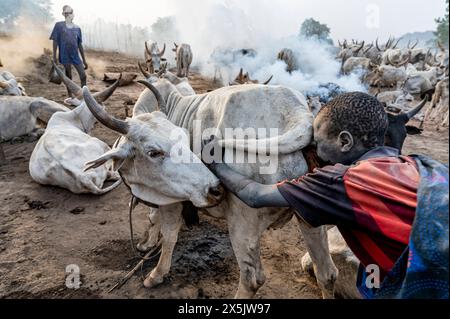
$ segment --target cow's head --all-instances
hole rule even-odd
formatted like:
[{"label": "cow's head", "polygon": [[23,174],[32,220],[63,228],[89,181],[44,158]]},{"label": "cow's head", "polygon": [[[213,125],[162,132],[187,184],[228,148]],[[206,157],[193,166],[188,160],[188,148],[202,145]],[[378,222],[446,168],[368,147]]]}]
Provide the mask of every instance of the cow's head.
[{"label": "cow's head", "polygon": [[141,72],[148,82],[152,83],[156,82],[166,73],[167,69],[167,63],[165,63],[161,66],[159,71],[151,73],[146,70],[145,69],[143,65],[139,62],[138,61],[138,66]]},{"label": "cow's head", "polygon": [[407,125],[409,121],[417,115],[423,108],[426,104],[429,98],[426,98],[417,106],[407,113],[393,114],[388,112],[389,126],[385,138],[385,145],[393,147],[401,151],[403,147],[407,135],[416,135],[421,133],[421,130],[411,126]]},{"label": "cow's head", "polygon": [[147,41],[146,43],[145,41],[146,57],[146,62],[148,69],[150,73],[159,72],[159,71],[161,67],[161,62],[165,62],[166,60],[163,56],[165,52],[166,46],[166,44],[164,44],[162,51],[158,51],[156,44],[151,44],[153,45],[149,48]]},{"label": "cow's head", "polygon": [[[229,83],[230,86],[238,85],[251,84],[259,84],[259,81],[257,80],[252,80],[250,77],[248,72],[244,74],[243,69],[241,68],[239,73],[235,79],[235,80]],[[263,83],[263,85],[268,85],[271,81],[273,77],[273,74],[268,80]]]},{"label": "cow's head", "polygon": [[24,96],[26,95],[23,88],[15,79],[11,79],[7,81],[1,79],[0,77],[0,92],[1,90],[3,95],[18,96]]},{"label": "cow's head", "polygon": [[87,170],[98,167],[112,159],[114,168],[119,171],[125,183],[130,189],[133,195],[145,203],[162,206],[190,200],[197,207],[204,208],[216,205],[222,200],[223,190],[219,181],[191,151],[189,147],[189,140],[186,133],[167,119],[165,112],[165,103],[163,98],[156,88],[147,82],[141,81],[154,93],[159,105],[159,111],[145,114],[123,121],[110,116],[94,99],[87,88],[82,89],[86,104],[99,122],[122,135],[112,150],[101,157],[87,164]]},{"label": "cow's head", "polygon": [[308,98],[308,106],[311,112],[313,113],[314,117],[316,117],[318,113],[319,113],[323,106],[320,100],[320,97],[318,96],[311,96],[309,97]]}]

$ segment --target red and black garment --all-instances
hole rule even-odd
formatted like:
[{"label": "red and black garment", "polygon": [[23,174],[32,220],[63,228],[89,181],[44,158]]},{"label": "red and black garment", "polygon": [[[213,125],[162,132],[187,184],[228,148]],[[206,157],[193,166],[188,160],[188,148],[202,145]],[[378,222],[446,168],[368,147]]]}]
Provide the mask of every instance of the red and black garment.
[{"label": "red and black garment", "polygon": [[365,267],[374,264],[380,267],[383,279],[406,249],[408,245],[411,231],[415,216],[417,203],[417,193],[420,177],[415,161],[411,157],[400,156],[398,150],[388,147],[379,147],[367,153],[353,165],[349,166],[341,165],[329,166],[315,171],[296,180],[283,182],[278,185],[278,189],[303,220],[315,228],[324,225],[337,225],[350,248]]}]

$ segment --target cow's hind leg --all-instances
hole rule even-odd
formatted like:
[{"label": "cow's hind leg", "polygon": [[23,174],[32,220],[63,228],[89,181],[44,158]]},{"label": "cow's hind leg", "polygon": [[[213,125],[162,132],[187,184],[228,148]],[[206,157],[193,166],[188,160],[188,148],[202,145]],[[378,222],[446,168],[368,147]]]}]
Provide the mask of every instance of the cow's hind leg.
[{"label": "cow's hind leg", "polygon": [[260,250],[260,242],[262,234],[266,228],[262,225],[257,211],[251,211],[247,210],[236,210],[229,218],[228,222],[230,238],[240,270],[240,278],[238,290],[235,296],[236,299],[248,299],[253,298],[259,289],[266,281],[261,261]]},{"label": "cow's hind leg", "polygon": [[306,223],[299,219],[300,228],[302,232],[306,245],[307,250],[310,255],[314,265],[314,271],[318,285],[321,290],[324,299],[334,299],[334,288],[338,275],[338,270],[333,261],[329,251],[327,231],[325,227],[313,228],[306,224]]},{"label": "cow's hind leg", "polygon": [[151,288],[163,283],[165,276],[169,273],[171,265],[173,252],[178,239],[178,234],[183,223],[182,212],[183,207],[181,203],[180,204],[176,204],[159,208],[162,240],[162,249],[159,261],[157,265],[146,278],[144,282],[144,287]]}]

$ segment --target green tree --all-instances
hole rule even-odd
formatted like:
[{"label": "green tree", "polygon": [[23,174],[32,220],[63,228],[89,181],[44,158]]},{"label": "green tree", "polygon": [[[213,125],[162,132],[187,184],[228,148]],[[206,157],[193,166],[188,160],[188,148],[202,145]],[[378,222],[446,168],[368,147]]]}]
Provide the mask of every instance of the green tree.
[{"label": "green tree", "polygon": [[437,40],[444,44],[447,48],[449,45],[449,0],[446,0],[446,13],[444,17],[443,18],[439,18],[435,20],[437,24],[437,30],[435,33]]},{"label": "green tree", "polygon": [[320,40],[332,43],[332,41],[330,37],[330,29],[326,24],[322,24],[318,21],[314,20],[313,18],[309,18],[302,23],[299,36],[304,38],[311,39],[311,38]]}]

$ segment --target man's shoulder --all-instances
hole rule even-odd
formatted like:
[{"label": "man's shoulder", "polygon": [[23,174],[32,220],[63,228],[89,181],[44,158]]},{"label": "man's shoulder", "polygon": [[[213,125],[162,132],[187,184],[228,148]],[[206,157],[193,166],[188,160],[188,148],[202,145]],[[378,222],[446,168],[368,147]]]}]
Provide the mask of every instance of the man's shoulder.
[{"label": "man's shoulder", "polygon": [[56,27],[59,26],[57,27],[64,26],[62,25],[66,22],[64,21],[60,21],[55,23],[55,27]]}]

